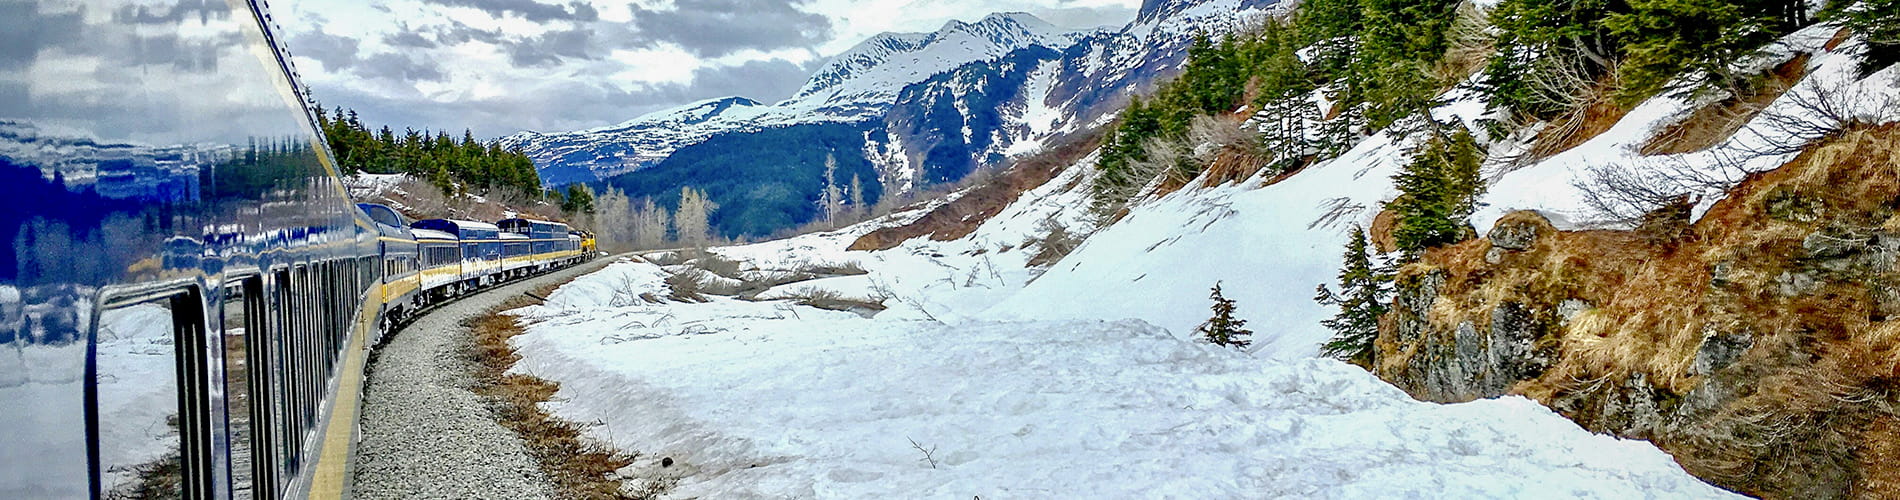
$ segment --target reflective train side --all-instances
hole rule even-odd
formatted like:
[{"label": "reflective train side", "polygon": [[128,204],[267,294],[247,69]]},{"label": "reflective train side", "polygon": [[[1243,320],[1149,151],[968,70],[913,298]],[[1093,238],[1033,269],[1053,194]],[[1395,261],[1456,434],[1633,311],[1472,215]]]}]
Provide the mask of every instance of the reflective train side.
[{"label": "reflective train side", "polygon": [[[434,293],[460,293],[573,261],[573,255],[544,251],[511,261],[505,250],[554,243],[495,229],[494,238],[454,236],[462,255],[451,261],[425,260],[424,246],[452,244],[437,228],[412,228],[395,211],[355,205],[348,196],[285,51],[273,35],[269,13],[257,1],[150,0],[114,9],[55,2],[27,2],[0,18],[0,32],[15,34],[0,49],[0,82],[58,81],[57,92],[27,92],[0,103],[0,348],[0,498],[340,498],[347,493],[364,370],[371,347],[387,326],[426,307]],[[73,73],[43,73],[75,64],[94,69]]]}]

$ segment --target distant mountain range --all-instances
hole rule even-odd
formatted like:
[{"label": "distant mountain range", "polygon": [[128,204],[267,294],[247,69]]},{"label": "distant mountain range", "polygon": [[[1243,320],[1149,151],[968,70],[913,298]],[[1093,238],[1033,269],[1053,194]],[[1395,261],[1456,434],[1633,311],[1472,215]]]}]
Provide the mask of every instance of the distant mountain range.
[{"label": "distant mountain range", "polygon": [[889,33],[875,36],[829,61],[792,97],[770,106],[745,97],[711,99],[643,116],[614,126],[559,133],[522,132],[503,139],[503,146],[520,148],[536,161],[545,182],[557,185],[579,182],[619,187],[635,196],[657,196],[664,202],[683,185],[697,186],[726,208],[744,204],[749,209],[716,212],[713,223],[729,235],[762,235],[812,219],[823,186],[821,165],[826,156],[835,157],[845,171],[860,177],[867,200],[932,184],[957,181],[970,172],[1035,150],[1052,140],[1105,121],[1134,95],[1175,74],[1197,32],[1217,36],[1270,9],[1275,0],[1146,0],[1134,21],[1117,29],[1064,30],[1025,13],[994,14],[974,23],[952,21],[933,33]]}]

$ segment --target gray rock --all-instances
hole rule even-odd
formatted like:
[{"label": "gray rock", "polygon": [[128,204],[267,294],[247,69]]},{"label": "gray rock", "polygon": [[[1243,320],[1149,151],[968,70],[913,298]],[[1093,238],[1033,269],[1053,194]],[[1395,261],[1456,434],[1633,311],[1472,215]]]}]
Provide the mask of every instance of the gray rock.
[{"label": "gray rock", "polygon": [[1663,429],[1666,422],[1661,402],[1663,392],[1648,382],[1646,374],[1637,373],[1624,381],[1621,387],[1613,391],[1604,398],[1600,425],[1622,436],[1647,439]]},{"label": "gray rock", "polygon": [[1812,272],[1800,271],[1786,271],[1776,277],[1774,281],[1776,293],[1784,297],[1793,297],[1810,293],[1819,288],[1822,283]]},{"label": "gray rock", "polygon": [[1710,270],[1710,285],[1713,287],[1720,287],[1725,286],[1732,281],[1734,268],[1734,263],[1727,261],[1720,261],[1711,265]]},{"label": "gray rock", "polygon": [[1691,366],[1691,375],[1706,376],[1731,365],[1754,344],[1752,335],[1746,332],[1725,333],[1718,331],[1713,324],[1704,326],[1702,342],[1698,348]]},{"label": "gray rock", "polygon": [[1531,249],[1541,234],[1542,228],[1548,225],[1547,220],[1542,220],[1541,216],[1537,222],[1508,219],[1498,222],[1488,234],[1487,238],[1494,248],[1502,248],[1507,250],[1522,251]]},{"label": "gray rock", "polygon": [[1552,362],[1549,356],[1535,348],[1536,340],[1544,333],[1535,322],[1535,316],[1532,310],[1514,301],[1501,304],[1491,313],[1488,361],[1487,391],[1501,394],[1517,381],[1532,379],[1542,374]]},{"label": "gray rock", "polygon": [[1487,264],[1500,264],[1507,250],[1499,247],[1494,246],[1487,250],[1485,256],[1485,260]]},{"label": "gray rock", "polygon": [[1590,302],[1583,300],[1574,298],[1566,299],[1559,303],[1556,311],[1561,324],[1566,324],[1582,313],[1595,307]]},{"label": "gray rock", "polygon": [[1883,320],[1900,317],[1900,286],[1886,279],[1879,279],[1869,284],[1869,292],[1874,304],[1876,320]]},{"label": "gray rock", "polygon": [[1872,243],[1872,238],[1854,234],[1848,231],[1832,231],[1824,229],[1809,235],[1803,239],[1802,246],[1810,258],[1825,259],[1843,257],[1857,253],[1866,248]]}]

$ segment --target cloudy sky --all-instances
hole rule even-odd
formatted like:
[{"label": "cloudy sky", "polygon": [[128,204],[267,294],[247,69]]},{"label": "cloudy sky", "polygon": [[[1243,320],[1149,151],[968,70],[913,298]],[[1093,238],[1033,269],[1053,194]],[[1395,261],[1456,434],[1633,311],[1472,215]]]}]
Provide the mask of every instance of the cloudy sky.
[{"label": "cloudy sky", "polygon": [[949,20],[975,21],[990,12],[1025,11],[1065,28],[1119,25],[1131,20],[1141,0],[805,0],[801,3],[751,0],[278,0],[271,5],[306,84],[324,105],[354,108],[370,122],[420,128],[472,128],[478,136],[494,137],[522,130],[559,131],[610,125],[653,111],[706,98],[740,95],[771,103],[790,96],[823,61],[876,34],[888,31],[933,31]]}]

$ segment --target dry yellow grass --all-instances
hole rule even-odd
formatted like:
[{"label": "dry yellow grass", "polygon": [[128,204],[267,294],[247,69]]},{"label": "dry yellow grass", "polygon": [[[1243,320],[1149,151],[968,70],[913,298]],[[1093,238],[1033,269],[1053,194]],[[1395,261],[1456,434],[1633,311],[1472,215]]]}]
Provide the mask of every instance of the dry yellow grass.
[{"label": "dry yellow grass", "polygon": [[[555,481],[558,496],[570,499],[656,498],[663,490],[643,492],[640,496],[621,493],[622,481],[613,478],[614,472],[632,463],[634,457],[584,438],[581,426],[554,416],[541,408],[540,403],[549,401],[560,388],[557,383],[536,377],[506,372],[520,359],[508,340],[525,332],[514,318],[500,312],[535,304],[541,301],[524,295],[511,298],[469,322],[475,336],[473,358],[477,365],[476,392],[496,402],[499,422],[520,436],[547,475]],[[539,287],[531,293],[538,297],[547,297],[559,283]]]},{"label": "dry yellow grass", "polygon": [[[1900,286],[1900,268],[1829,272],[1807,259],[1802,239],[1830,227],[1900,228],[1900,124],[1843,131],[1778,169],[1750,176],[1675,241],[1656,242],[1630,231],[1551,231],[1527,251],[1506,253],[1498,263],[1489,262],[1490,241],[1474,240],[1435,249],[1401,270],[1402,281],[1441,271],[1446,278],[1417,343],[1403,346],[1388,338],[1397,325],[1382,317],[1380,373],[1398,373],[1424,343],[1447,342],[1460,321],[1482,325],[1507,301],[1550,312],[1566,299],[1582,299],[1590,306],[1550,327],[1543,341],[1558,343],[1555,362],[1540,377],[1518,383],[1512,391],[1549,403],[1608,395],[1638,376],[1674,402],[1711,381],[1693,368],[1705,336],[1715,333],[1748,334],[1754,343],[1727,372],[1747,385],[1689,430],[1653,437],[1691,472],[1746,493],[1778,497],[1806,497],[1832,481],[1851,482],[1852,494],[1867,498],[1890,498],[1900,480],[1900,462],[1882,457],[1900,458],[1895,407],[1900,387],[1900,314],[1890,320],[1878,307],[1876,286]],[[1816,275],[1816,285],[1792,294],[1780,288],[1791,272]],[[1572,406],[1585,426],[1593,425],[1593,405]]]}]

